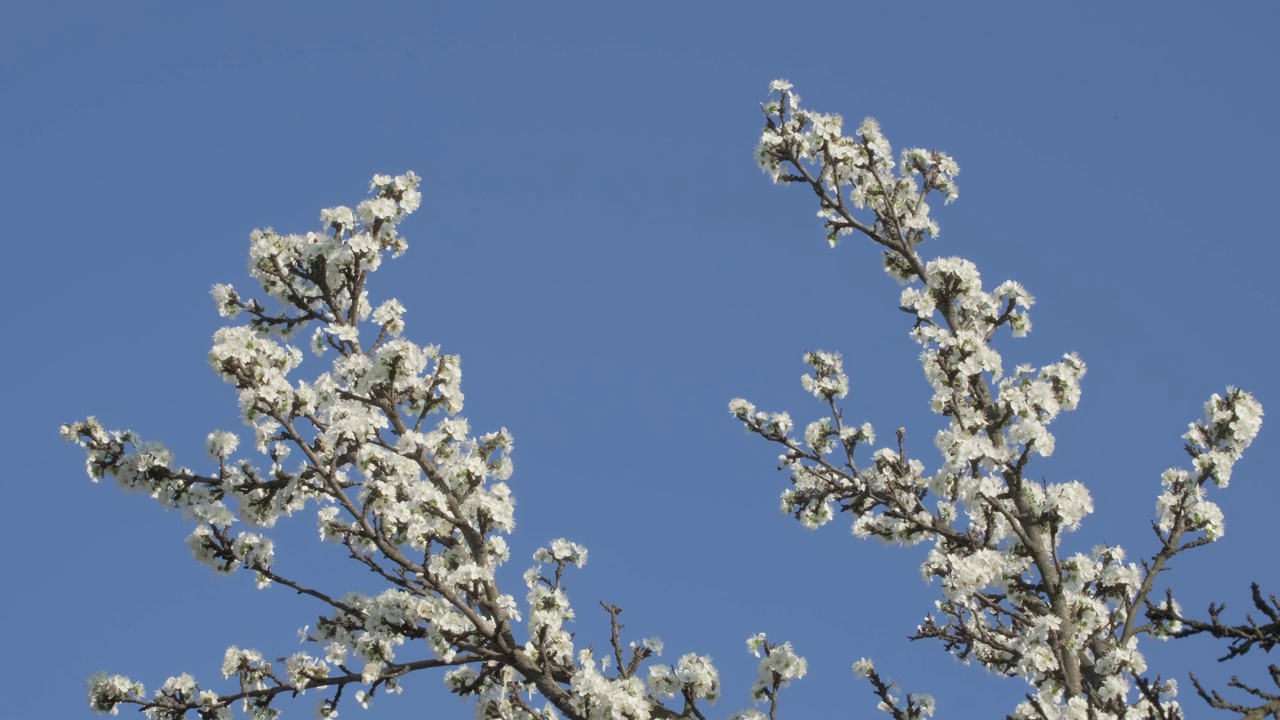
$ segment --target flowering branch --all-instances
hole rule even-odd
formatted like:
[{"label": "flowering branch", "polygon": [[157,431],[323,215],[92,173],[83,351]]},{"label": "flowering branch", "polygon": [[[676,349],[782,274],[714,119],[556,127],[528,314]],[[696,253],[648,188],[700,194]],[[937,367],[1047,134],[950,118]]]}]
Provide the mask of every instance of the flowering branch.
[{"label": "flowering branch", "polygon": [[[802,385],[831,412],[794,436],[790,414],[761,412],[744,399],[732,400],[729,411],[751,432],[783,447],[780,464],[791,472],[791,486],[782,494],[781,509],[812,529],[832,520],[836,509],[852,514],[854,535],[908,545],[932,540],[934,547],[920,568],[924,578],[938,578],[944,596],[912,637],[937,639],[951,653],[1001,674],[1026,678],[1036,692],[1015,710],[1014,718],[1181,716],[1174,682],[1147,678],[1137,636],[1170,637],[1169,623],[1137,621],[1173,555],[1217,540],[1224,533],[1220,509],[1204,497],[1207,484],[1226,487],[1233,466],[1260,428],[1262,408],[1250,395],[1234,388],[1206,403],[1205,418],[1184,436],[1195,470],[1166,470],[1153,526],[1161,546],[1149,561],[1126,563],[1123,549],[1104,543],[1088,554],[1064,554],[1061,542],[1094,508],[1082,483],[1033,481],[1026,472],[1035,456],[1049,456],[1056,448],[1049,424],[1078,404],[1086,365],[1074,353],[1041,368],[1021,364],[1008,375],[992,342],[1003,327],[1017,339],[1029,333],[1032,296],[1015,281],[984,291],[976,266],[960,258],[923,259],[917,249],[940,232],[926,201],[936,193],[948,204],[956,199],[958,166],[950,156],[935,150],[907,149],[897,160],[876,121],[868,117],[851,137],[842,134],[843,118],[804,110],[790,83],[775,81],[756,158],[775,183],[807,185],[815,193],[830,245],[856,231],[881,247],[884,270],[903,285],[898,307],[912,317],[911,337],[921,346],[924,372],[934,391],[932,409],[949,420],[935,440],[944,461],[931,475],[905,451],[905,430],[897,430],[897,449],[877,449],[859,465],[854,457],[876,441],[871,424],[849,425],[836,401],[846,396],[850,386],[839,354],[813,351],[803,357],[812,370]],[[887,699],[887,685],[863,671],[881,698],[881,708],[897,718],[910,713]]]},{"label": "flowering branch", "polygon": [[921,720],[925,717],[934,715],[935,702],[931,695],[917,695],[908,693],[903,701],[893,694],[896,690],[895,686],[881,677],[870,660],[864,658],[854,664],[855,675],[866,678],[872,685],[876,696],[880,698],[878,708],[896,720]]},{"label": "flowering branch", "polygon": [[[128,677],[99,674],[90,681],[90,706],[114,715],[122,705],[137,705],[155,719],[176,720],[191,712],[207,719],[225,720],[236,702],[255,720],[276,717],[278,697],[333,688],[316,706],[319,718],[335,717],[346,686],[356,685],[355,700],[365,706],[379,691],[400,692],[399,679],[410,672],[441,668],[450,691],[474,701],[478,718],[605,720],[704,719],[701,705],[719,698],[719,675],[707,657],[687,653],[674,667],[649,663],[663,648],[657,637],[633,645],[625,666],[616,606],[609,605],[613,657],[597,660],[590,649],[578,649],[566,626],[576,617],[565,590],[565,569],[586,563],[587,549],[559,538],[537,552],[525,576],[525,603],[500,589],[495,570],[510,558],[505,536],[514,529],[514,502],[510,488],[512,438],[505,429],[474,437],[462,416],[459,358],[405,339],[404,306],[392,298],[373,308],[365,284],[387,253],[398,258],[408,247],[395,228],[421,204],[417,175],[374,176],[371,199],[321,211],[325,232],[293,236],[257,230],[250,237],[250,272],[279,310],[222,284],[212,293],[223,317],[248,316],[248,323],[217,331],[209,363],[238,392],[241,414],[269,468],[235,458],[239,436],[219,430],[209,435],[206,448],[218,471],[205,475],[176,465],[168,448],[128,431],[108,432],[93,417],[61,427],[63,437],[84,447],[91,479],[113,478],[125,491],[146,493],[196,524],[187,543],[196,559],[224,575],[249,570],[263,589],[275,583],[323,603],[329,612],[304,639],[323,649],[316,657],[302,652],[284,660],[284,674],[255,650],[227,649],[222,676],[237,680],[239,689],[221,693],[206,689],[188,675],[172,677],[151,695]],[[386,582],[387,589],[376,595],[320,589],[278,570],[270,530],[278,520],[313,507],[319,534]],[[330,369],[311,381],[294,381],[288,376],[302,364],[302,351],[283,342],[309,331],[312,352],[333,357]],[[434,657],[405,660],[406,649],[426,646]],[[236,523],[247,523],[254,531],[233,532]],[[678,710],[663,704],[679,696]],[[638,676],[648,662],[647,683]]]}]

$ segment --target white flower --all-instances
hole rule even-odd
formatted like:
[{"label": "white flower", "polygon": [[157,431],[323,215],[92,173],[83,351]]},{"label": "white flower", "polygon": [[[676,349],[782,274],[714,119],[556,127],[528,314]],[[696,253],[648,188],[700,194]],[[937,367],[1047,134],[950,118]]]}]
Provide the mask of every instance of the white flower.
[{"label": "white flower", "polygon": [[359,214],[361,222],[370,225],[379,219],[386,220],[395,218],[399,210],[394,200],[383,197],[379,197],[360,202],[356,209]]},{"label": "white flower", "polygon": [[304,689],[313,681],[327,677],[330,669],[326,663],[303,652],[298,652],[286,660],[286,675],[289,682],[299,689]]},{"label": "white flower", "polygon": [[404,330],[404,323],[402,317],[406,310],[402,303],[395,299],[389,299],[379,306],[373,313],[373,322],[385,327],[393,336],[398,335]]},{"label": "white flower", "polygon": [[207,440],[206,449],[208,454],[211,459],[224,460],[232,454],[236,450],[239,441],[237,436],[231,432],[219,431],[214,431],[208,435]]},{"label": "white flower", "polygon": [[322,224],[327,228],[331,226],[337,226],[340,228],[350,230],[355,224],[355,218],[354,214],[350,208],[345,206],[336,207],[322,210],[320,219]]},{"label": "white flower", "polygon": [[759,682],[763,683],[776,684],[779,688],[788,686],[791,680],[802,678],[807,672],[807,660],[795,654],[789,641],[782,644],[772,648],[758,666]]},{"label": "white flower", "polygon": [[119,703],[130,698],[142,698],[145,694],[144,686],[140,683],[136,683],[121,675],[109,675],[100,672],[92,676],[89,680],[89,704],[92,709],[100,713],[106,712],[117,716]]},{"label": "white flower", "polygon": [[587,557],[587,548],[560,538],[552,541],[551,549],[541,548],[534,553],[534,559],[539,561],[562,562],[575,565],[581,567],[585,565]]},{"label": "white flower", "polygon": [[235,317],[240,311],[240,300],[238,295],[232,286],[227,284],[215,284],[212,289],[211,292],[217,306],[220,316],[230,318]]},{"label": "white flower", "polygon": [[675,676],[685,691],[695,698],[705,698],[712,702],[718,699],[719,693],[719,679],[718,672],[712,664],[710,658],[691,653],[682,656],[676,667]]},{"label": "white flower", "polygon": [[420,192],[416,190],[405,190],[399,204],[405,214],[411,214],[420,207],[422,196]]},{"label": "white flower", "polygon": [[828,400],[845,397],[848,393],[849,385],[848,377],[844,373],[840,354],[820,351],[814,351],[804,354],[804,361],[815,369],[814,375],[802,375],[802,384],[805,390],[811,393],[820,400]]}]

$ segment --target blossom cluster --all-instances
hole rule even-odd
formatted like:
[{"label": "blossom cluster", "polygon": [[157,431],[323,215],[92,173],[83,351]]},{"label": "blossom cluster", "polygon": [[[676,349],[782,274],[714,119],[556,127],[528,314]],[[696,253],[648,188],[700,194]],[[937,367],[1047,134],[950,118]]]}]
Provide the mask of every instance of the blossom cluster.
[{"label": "blossom cluster", "polygon": [[825,221],[829,241],[834,248],[840,236],[862,229],[849,213],[845,200],[856,209],[871,208],[876,213],[874,230],[880,235],[896,234],[912,246],[938,234],[938,224],[930,218],[930,207],[924,199],[929,192],[940,191],[948,204],[959,196],[954,178],[960,171],[954,159],[941,152],[914,148],[904,151],[900,159],[901,173],[895,173],[896,162],[890,145],[875,118],[865,118],[852,138],[843,134],[843,117],[819,113],[800,108],[800,99],[788,81],[780,80],[771,83],[771,90],[780,96],[764,105],[768,126],[756,150],[757,162],[775,183],[805,181],[826,192],[833,202],[823,202],[817,215]]}]

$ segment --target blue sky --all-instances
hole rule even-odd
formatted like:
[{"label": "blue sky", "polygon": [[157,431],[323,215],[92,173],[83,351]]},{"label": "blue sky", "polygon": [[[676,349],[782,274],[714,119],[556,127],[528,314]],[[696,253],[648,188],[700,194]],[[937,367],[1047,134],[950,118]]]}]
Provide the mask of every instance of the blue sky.
[{"label": "blue sky", "polygon": [[[792,641],[812,670],[782,698],[785,717],[872,717],[875,700],[848,668],[865,654],[908,689],[936,694],[941,716],[1003,716],[1026,689],[950,659],[938,646],[905,641],[939,593],[916,570],[923,551],[855,541],[844,519],[813,533],[777,513],[776,453],[730,418],[725,404],[738,395],[806,422],[823,414],[799,386],[805,349],[841,351],[853,381],[846,417],[874,423],[884,438],[906,425],[912,453],[933,467],[935,418],[893,281],[878,270],[878,252],[854,238],[829,251],[809,192],[771,186],[751,159],[770,79],[788,77],[812,109],[880,120],[894,146],[939,147],[959,160],[960,201],[935,211],[943,236],[925,251],[974,259],[989,285],[1016,278],[1038,297],[1030,338],[1000,345],[1007,364],[1046,363],[1075,350],[1090,364],[1081,408],[1057,422],[1058,452],[1032,472],[1089,485],[1099,509],[1068,542],[1077,550],[1112,541],[1139,558],[1155,548],[1148,526],[1163,469],[1183,462],[1180,436],[1208,396],[1234,383],[1279,408],[1275,234],[1277,5],[1261,2],[1108,4],[781,3],[415,4],[84,3],[32,3],[5,11],[9,37],[0,50],[0,195],[8,209],[6,335],[14,344],[3,428],[11,455],[0,608],[8,629],[0,683],[10,716],[87,717],[83,680],[98,669],[128,674],[152,687],[184,670],[216,689],[223,650],[232,643],[286,656],[321,609],[279,588],[258,592],[249,577],[217,578],[189,558],[182,518],[84,476],[81,452],[57,438],[57,425],[87,416],[167,442],[182,462],[201,469],[205,434],[238,426],[234,392],[211,373],[204,358],[219,320],[207,291],[218,281],[244,286],[248,232],[317,230],[319,208],[359,202],[373,173],[415,171],[423,177],[424,209],[401,227],[411,251],[375,275],[373,296],[404,301],[410,338],[462,356],[468,417],[477,431],[508,427],[516,437],[512,588],[537,545],[564,536],[590,547],[590,563],[570,579],[580,643],[607,643],[607,619],[597,600],[621,604],[628,637],[662,636],[670,660],[693,650],[715,657],[726,685],[717,716],[745,706],[754,665],[743,641],[757,631]],[[1280,593],[1274,559],[1280,435],[1267,423],[1219,500],[1228,518],[1224,541],[1178,559],[1169,578],[1187,609],[1216,600],[1243,614],[1251,580]],[[302,576],[369,589],[370,580],[313,540],[314,521],[305,515],[280,531],[276,555]],[[373,718],[471,718],[471,710],[425,675],[398,698],[379,698]],[[1147,648],[1152,668],[1174,676],[1221,677],[1209,640]],[[1262,682],[1262,657],[1226,669]],[[310,717],[315,697],[284,705],[289,717]]]}]

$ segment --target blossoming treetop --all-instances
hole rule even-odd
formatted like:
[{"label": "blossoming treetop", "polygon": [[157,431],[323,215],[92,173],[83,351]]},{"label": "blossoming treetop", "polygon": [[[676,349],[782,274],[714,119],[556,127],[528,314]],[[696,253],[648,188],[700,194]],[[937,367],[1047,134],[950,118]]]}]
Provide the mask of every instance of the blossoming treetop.
[{"label": "blossoming treetop", "polygon": [[[370,200],[321,211],[322,231],[287,235],[265,230],[251,234],[250,271],[267,297],[260,301],[223,284],[212,290],[221,315],[245,322],[217,331],[209,363],[235,389],[262,466],[237,453],[238,435],[218,430],[208,436],[209,471],[177,466],[171,451],[130,431],[107,431],[93,418],[63,426],[61,434],[85,447],[91,478],[113,477],[125,490],[144,492],[196,524],[187,542],[196,558],[221,573],[251,572],[260,586],[283,585],[321,604],[327,613],[305,637],[315,648],[272,663],[258,650],[228,648],[221,670],[231,687],[217,691],[186,674],[171,677],[152,693],[125,676],[100,674],[90,682],[90,705],[102,713],[133,704],[155,719],[228,718],[237,702],[253,718],[275,717],[279,698],[305,692],[318,695],[317,716],[333,717],[346,696],[363,705],[379,692],[398,692],[404,675],[440,667],[450,690],[475,701],[477,718],[704,718],[705,705],[721,696],[720,677],[708,657],[692,653],[663,665],[658,638],[623,639],[618,606],[604,605],[611,620],[609,648],[600,654],[576,645],[564,573],[586,563],[587,549],[561,538],[538,550],[518,596],[499,585],[496,570],[511,557],[504,537],[513,531],[511,436],[504,430],[475,435],[461,416],[460,359],[406,339],[405,306],[392,298],[373,306],[366,284],[387,254],[398,258],[408,247],[396,227],[420,205],[418,176],[374,176]],[[816,192],[831,244],[856,231],[883,247],[885,269],[905,285],[899,304],[911,315],[935,409],[950,422],[935,441],[944,459],[932,474],[906,454],[903,430],[895,448],[875,449],[872,425],[847,423],[839,403],[850,387],[838,354],[810,351],[805,386],[829,412],[798,435],[788,414],[760,412],[743,399],[729,406],[748,429],[781,446],[792,479],[781,506],[810,528],[831,521],[837,508],[852,514],[855,534],[897,543],[933,543],[921,571],[940,580],[943,598],[916,633],[1002,674],[1023,676],[1033,689],[1016,717],[1181,717],[1174,681],[1148,677],[1138,641],[1198,631],[1169,595],[1157,596],[1156,580],[1171,556],[1222,537],[1222,513],[1204,494],[1209,483],[1221,487],[1260,426],[1261,407],[1235,388],[1212,398],[1186,437],[1193,467],[1166,471],[1155,526],[1160,549],[1136,565],[1115,545],[1067,555],[1061,541],[1093,508],[1088,492],[1079,482],[1043,483],[1027,480],[1028,463],[1055,450],[1049,424],[1078,403],[1085,364],[1073,354],[1043,368],[1019,366],[1007,375],[992,342],[1003,327],[1019,337],[1029,331],[1030,294],[1013,281],[986,292],[974,264],[957,258],[924,260],[917,248],[939,232],[926,200],[935,193],[955,200],[957,164],[942,152],[911,149],[897,161],[874,120],[846,138],[839,117],[804,111],[789,84],[778,81],[757,157],[775,182],[807,184]],[[314,511],[319,536],[382,579],[386,590],[371,596],[306,581],[277,562],[269,532],[280,517]],[[747,647],[761,659],[751,694],[756,706],[733,715],[744,720],[778,716],[778,692],[807,671],[790,646],[757,634]],[[923,694],[899,698],[869,660],[853,665],[896,719],[933,714],[934,701]],[[315,355],[332,359],[327,371],[309,381],[291,377],[303,360],[292,339],[302,337]],[[1215,614],[1203,631],[1225,627]]]}]

